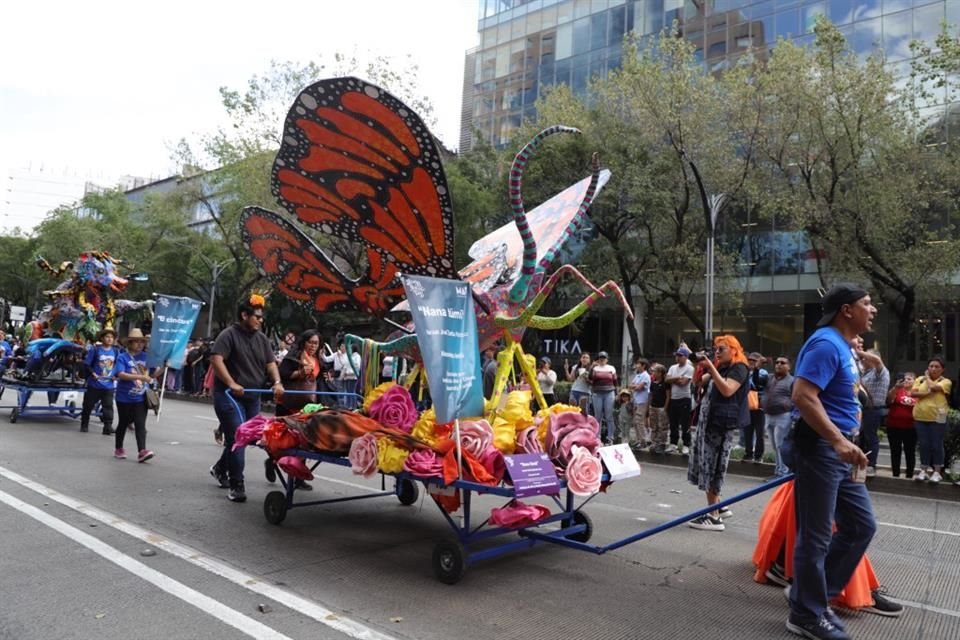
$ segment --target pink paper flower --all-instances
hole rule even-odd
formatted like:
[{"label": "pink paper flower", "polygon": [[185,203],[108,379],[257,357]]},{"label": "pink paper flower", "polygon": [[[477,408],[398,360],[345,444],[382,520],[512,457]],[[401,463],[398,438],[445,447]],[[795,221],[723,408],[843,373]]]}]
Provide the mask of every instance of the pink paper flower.
[{"label": "pink paper flower", "polygon": [[599,457],[585,447],[574,445],[571,452],[571,456],[566,468],[566,477],[568,488],[573,494],[581,496],[589,496],[597,492],[600,488],[602,473],[602,464]]},{"label": "pink paper flower", "polygon": [[378,471],[378,452],[377,437],[372,433],[368,433],[353,440],[350,446],[348,457],[353,473],[367,477],[373,476]]},{"label": "pink paper flower", "polygon": [[478,460],[488,473],[494,477],[498,483],[501,481],[506,471],[506,464],[502,453],[491,443],[484,451]]},{"label": "pink paper flower", "polygon": [[385,427],[396,429],[407,433],[411,431],[418,417],[417,410],[409,393],[403,386],[395,385],[386,390],[380,397],[370,404],[369,411],[370,417]]},{"label": "pink paper flower", "polygon": [[460,421],[460,433],[461,447],[465,453],[469,453],[479,460],[488,446],[492,444],[494,435],[493,430],[489,423],[484,419],[472,421]]},{"label": "pink paper flower", "polygon": [[550,515],[550,510],[545,506],[533,504],[529,505],[515,499],[513,502],[501,508],[492,508],[490,518],[490,524],[500,527],[511,528],[518,528],[531,525]]},{"label": "pink paper flower", "polygon": [[313,480],[314,476],[310,470],[306,465],[303,459],[295,456],[283,456],[277,462],[278,467],[293,478],[306,481]]},{"label": "pink paper flower", "polygon": [[515,453],[543,453],[543,448],[539,439],[538,430],[538,426],[530,426],[518,433],[517,438]]},{"label": "pink paper flower", "polygon": [[416,449],[409,454],[404,462],[404,470],[414,475],[423,477],[436,476],[442,477],[443,473],[443,468],[442,461],[433,450],[427,449]]},{"label": "pink paper flower", "polygon": [[235,442],[233,449],[235,450],[256,442],[260,439],[266,426],[273,419],[260,415],[254,417],[238,426],[235,435]]},{"label": "pink paper flower", "polygon": [[587,448],[591,454],[596,454],[600,447],[599,432],[599,425],[594,417],[572,412],[563,412],[552,416],[546,436],[546,451],[555,465],[561,469],[565,469],[571,457],[572,448],[576,445]]}]

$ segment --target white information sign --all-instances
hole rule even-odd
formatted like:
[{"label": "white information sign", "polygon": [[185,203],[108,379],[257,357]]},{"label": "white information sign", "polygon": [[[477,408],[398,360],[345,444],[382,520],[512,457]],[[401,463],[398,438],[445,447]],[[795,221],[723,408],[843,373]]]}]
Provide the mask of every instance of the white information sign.
[{"label": "white information sign", "polygon": [[627,443],[622,444],[601,447],[599,451],[602,461],[608,472],[611,481],[616,481],[632,477],[641,475],[641,468],[635,456]]},{"label": "white information sign", "polygon": [[9,308],[10,312],[10,321],[17,321],[21,322],[25,321],[26,313],[26,307],[22,306],[11,305]]}]

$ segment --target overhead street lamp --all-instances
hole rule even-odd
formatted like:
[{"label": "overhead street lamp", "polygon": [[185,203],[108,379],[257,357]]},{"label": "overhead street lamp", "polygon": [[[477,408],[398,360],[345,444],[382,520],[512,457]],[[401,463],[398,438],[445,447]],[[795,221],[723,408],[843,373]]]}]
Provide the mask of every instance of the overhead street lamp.
[{"label": "overhead street lamp", "polygon": [[688,159],[700,192],[705,218],[707,233],[706,260],[705,305],[704,340],[706,346],[712,342],[713,336],[715,261],[715,240],[717,221],[718,217],[728,198],[726,194],[721,193],[708,196],[700,174],[695,164]]}]

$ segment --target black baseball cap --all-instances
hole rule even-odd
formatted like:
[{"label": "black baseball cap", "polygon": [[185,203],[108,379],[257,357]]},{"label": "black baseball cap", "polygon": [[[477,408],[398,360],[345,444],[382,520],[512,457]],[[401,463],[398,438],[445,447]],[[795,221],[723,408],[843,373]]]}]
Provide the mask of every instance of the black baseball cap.
[{"label": "black baseball cap", "polygon": [[823,314],[816,326],[821,327],[830,325],[843,305],[851,304],[869,295],[869,292],[858,285],[850,283],[839,283],[832,286],[823,297],[822,302]]}]

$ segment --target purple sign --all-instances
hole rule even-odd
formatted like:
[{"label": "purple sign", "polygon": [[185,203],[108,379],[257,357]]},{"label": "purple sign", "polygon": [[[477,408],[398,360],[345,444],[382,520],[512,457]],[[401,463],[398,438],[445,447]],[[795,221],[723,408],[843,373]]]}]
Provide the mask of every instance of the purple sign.
[{"label": "purple sign", "polygon": [[527,497],[537,495],[550,495],[560,493],[560,483],[553,465],[546,453],[529,453],[504,456],[507,469],[513,482],[516,498]]}]

